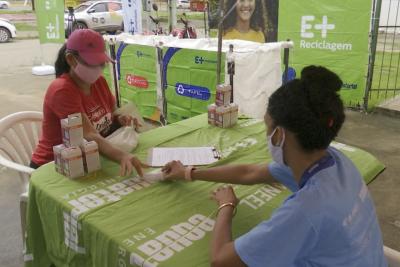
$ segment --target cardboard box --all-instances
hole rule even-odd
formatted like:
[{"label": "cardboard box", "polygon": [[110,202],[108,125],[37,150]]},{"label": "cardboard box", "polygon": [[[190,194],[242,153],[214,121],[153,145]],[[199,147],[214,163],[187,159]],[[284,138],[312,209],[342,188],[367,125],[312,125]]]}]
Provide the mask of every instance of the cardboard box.
[{"label": "cardboard box", "polygon": [[220,106],[222,107],[217,107],[216,111],[215,122],[216,126],[223,128],[227,128],[230,127],[230,118],[231,114],[230,110],[231,110],[230,106]]},{"label": "cardboard box", "polygon": [[216,99],[215,104],[218,106],[228,106],[230,103],[232,91],[232,89],[230,85],[217,85],[216,90]]},{"label": "cardboard box", "polygon": [[231,127],[235,125],[236,123],[237,125],[238,115],[238,111],[239,107],[238,104],[234,103],[231,103],[230,106],[230,113],[231,111],[230,120],[230,125]]},{"label": "cardboard box", "polygon": [[83,134],[82,117],[81,113],[76,113],[69,115],[68,118],[62,119],[61,122],[62,136],[63,142],[66,147],[80,146],[82,144],[83,138]]},{"label": "cardboard box", "polygon": [[54,159],[55,167],[56,171],[61,174],[64,174],[63,170],[63,166],[61,154],[62,150],[66,148],[64,144],[60,144],[60,145],[53,146]]},{"label": "cardboard box", "polygon": [[210,104],[208,107],[208,123],[211,125],[215,125],[216,109],[217,108],[216,104]]},{"label": "cardboard box", "polygon": [[73,146],[75,147],[68,147],[62,150],[61,153],[61,159],[63,163],[63,169],[64,175],[70,178],[75,178],[79,177],[84,176],[85,172],[84,171],[83,159],[81,150],[79,147]]},{"label": "cardboard box", "polygon": [[98,144],[94,141],[84,141],[81,146],[82,154],[83,155],[84,167],[86,173],[91,173],[100,169],[101,169],[100,158],[98,147]]}]

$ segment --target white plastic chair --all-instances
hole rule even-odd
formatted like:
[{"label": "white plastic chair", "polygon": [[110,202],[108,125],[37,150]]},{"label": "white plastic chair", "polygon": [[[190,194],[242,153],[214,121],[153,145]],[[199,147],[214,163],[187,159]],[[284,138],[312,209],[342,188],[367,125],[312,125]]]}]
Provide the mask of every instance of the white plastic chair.
[{"label": "white plastic chair", "polygon": [[384,246],[384,253],[386,257],[388,264],[389,267],[400,267],[400,252],[392,249],[388,247]]},{"label": "white plastic chair", "polygon": [[28,197],[28,191],[29,179],[34,169],[28,167],[30,163],[32,154],[38,142],[41,132],[41,126],[43,118],[43,114],[41,112],[29,111],[24,111],[11,114],[1,119],[0,120],[0,164],[8,168],[18,172],[21,180],[20,212],[21,220],[22,236],[24,241],[26,221],[26,212]]}]

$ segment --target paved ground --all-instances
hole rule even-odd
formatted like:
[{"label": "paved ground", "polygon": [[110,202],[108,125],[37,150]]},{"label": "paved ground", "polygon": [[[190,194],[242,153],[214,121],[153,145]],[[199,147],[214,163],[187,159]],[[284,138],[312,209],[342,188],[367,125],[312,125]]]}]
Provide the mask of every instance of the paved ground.
[{"label": "paved ground", "polygon": [[[346,122],[339,136],[338,141],[357,146],[371,152],[387,166],[386,170],[373,182],[368,186],[375,203],[384,239],[385,244],[400,251],[400,212],[399,208],[400,198],[400,180],[397,176],[400,172],[400,117],[392,116],[385,116],[381,114],[371,114],[367,115],[363,113],[348,111]],[[31,75],[31,66],[40,63],[40,48],[38,40],[18,40],[12,43],[0,44],[0,117],[20,110],[41,110],[43,96],[48,85],[54,77],[39,77]],[[0,231],[1,235],[0,242],[0,266],[11,267],[23,266],[21,255],[22,247],[19,221],[18,200],[18,181],[15,173],[0,168]],[[53,62],[58,47],[50,46],[45,48],[45,63]]]}]

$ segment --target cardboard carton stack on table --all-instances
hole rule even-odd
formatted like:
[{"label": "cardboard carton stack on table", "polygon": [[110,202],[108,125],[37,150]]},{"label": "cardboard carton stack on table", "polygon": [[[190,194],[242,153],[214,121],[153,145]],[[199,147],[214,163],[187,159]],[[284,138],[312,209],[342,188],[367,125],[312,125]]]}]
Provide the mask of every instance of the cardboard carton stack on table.
[{"label": "cardboard carton stack on table", "polygon": [[208,105],[208,122],[210,125],[214,125],[218,127],[225,128],[232,127],[237,123],[238,115],[238,105],[234,103],[230,103],[232,91],[231,85],[217,85],[216,92],[216,99],[215,104]]},{"label": "cardboard carton stack on table", "polygon": [[63,144],[57,145],[53,147],[55,166],[57,172],[71,178],[76,178],[95,171],[101,169],[98,148],[98,144],[94,141],[89,141],[84,140],[83,135],[82,117],[81,113],[70,114],[67,118],[61,120],[61,125]]}]

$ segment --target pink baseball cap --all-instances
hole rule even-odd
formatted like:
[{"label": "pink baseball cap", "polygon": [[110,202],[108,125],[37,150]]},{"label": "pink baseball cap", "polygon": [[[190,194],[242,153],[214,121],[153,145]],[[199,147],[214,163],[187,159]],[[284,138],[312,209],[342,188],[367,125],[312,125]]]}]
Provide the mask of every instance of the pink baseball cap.
[{"label": "pink baseball cap", "polygon": [[103,64],[107,62],[112,62],[112,59],[106,54],[104,40],[100,34],[90,29],[79,29],[72,32],[67,41],[66,46],[68,50],[72,50],[78,52],[80,57],[89,65],[98,65]]}]

